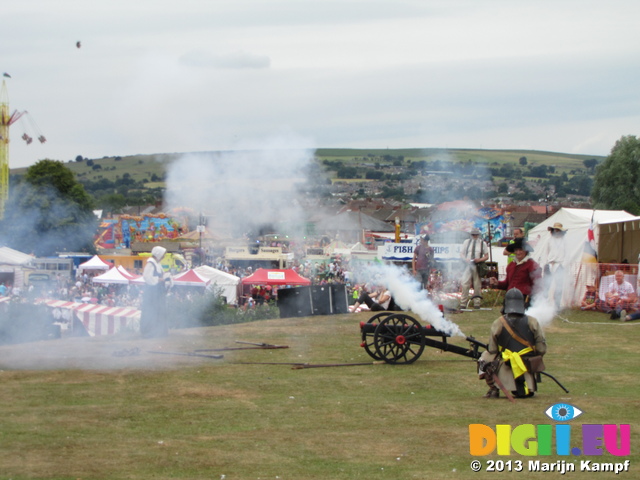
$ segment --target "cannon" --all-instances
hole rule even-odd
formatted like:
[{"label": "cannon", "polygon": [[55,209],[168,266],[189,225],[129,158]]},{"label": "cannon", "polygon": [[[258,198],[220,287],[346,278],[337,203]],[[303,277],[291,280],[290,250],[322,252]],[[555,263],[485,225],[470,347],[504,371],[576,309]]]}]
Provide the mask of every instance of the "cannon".
[{"label": "cannon", "polygon": [[[391,312],[378,312],[366,322],[360,322],[362,341],[361,345],[374,360],[392,364],[411,364],[419,358],[427,346],[469,357],[475,360],[479,359],[482,353],[480,349],[488,350],[488,345],[477,340],[473,337],[468,336],[464,339],[469,342],[469,347],[464,347],[446,342],[450,335],[436,329],[430,325],[423,326],[416,320],[405,313]],[[541,381],[540,374],[550,378],[566,393],[570,393],[554,376],[544,371],[536,372],[538,382]],[[433,339],[440,336],[440,340]]]},{"label": "cannon", "polygon": [[367,321],[360,323],[362,341],[361,345],[374,360],[381,361],[391,364],[411,364],[419,358],[427,346],[469,357],[477,360],[481,354],[480,347],[486,350],[488,345],[476,340],[472,337],[465,337],[470,346],[464,347],[446,342],[450,335],[436,329],[430,325],[423,326],[414,318],[404,313],[394,312],[379,312]]}]

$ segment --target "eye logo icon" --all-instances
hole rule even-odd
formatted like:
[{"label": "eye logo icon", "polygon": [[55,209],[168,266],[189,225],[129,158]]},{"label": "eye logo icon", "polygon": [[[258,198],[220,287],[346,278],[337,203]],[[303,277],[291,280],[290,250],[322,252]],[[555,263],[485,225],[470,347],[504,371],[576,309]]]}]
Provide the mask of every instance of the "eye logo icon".
[{"label": "eye logo icon", "polygon": [[549,407],[544,413],[550,418],[555,421],[563,422],[572,420],[580,416],[583,412],[579,409],[569,404],[563,403],[558,403]]}]

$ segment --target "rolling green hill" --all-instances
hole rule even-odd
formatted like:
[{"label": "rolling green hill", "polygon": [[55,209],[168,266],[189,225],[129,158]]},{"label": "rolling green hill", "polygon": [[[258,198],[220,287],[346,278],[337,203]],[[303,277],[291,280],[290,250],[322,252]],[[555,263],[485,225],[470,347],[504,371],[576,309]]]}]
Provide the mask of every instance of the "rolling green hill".
[{"label": "rolling green hill", "polygon": [[[342,162],[346,165],[352,163],[356,164],[364,160],[375,161],[381,164],[392,163],[394,159],[402,158],[405,165],[415,161],[460,163],[465,162],[498,166],[505,164],[519,165],[522,157],[527,158],[527,165],[539,165],[554,166],[557,173],[568,172],[580,173],[585,170],[583,162],[588,159],[602,161],[604,157],[598,156],[527,150],[440,149],[431,148],[393,149],[365,149],[324,148],[316,150],[316,158],[321,163],[325,160]],[[153,182],[155,177],[162,178],[168,164],[180,158],[184,154],[175,153],[171,154],[136,155],[120,157],[105,157],[98,159],[85,159],[81,162],[73,161],[65,164],[77,175],[79,180],[89,180],[94,181],[102,178],[114,181],[127,173],[135,181]],[[22,175],[27,168],[11,169],[11,175]],[[221,152],[196,152],[189,155],[216,155]]]}]

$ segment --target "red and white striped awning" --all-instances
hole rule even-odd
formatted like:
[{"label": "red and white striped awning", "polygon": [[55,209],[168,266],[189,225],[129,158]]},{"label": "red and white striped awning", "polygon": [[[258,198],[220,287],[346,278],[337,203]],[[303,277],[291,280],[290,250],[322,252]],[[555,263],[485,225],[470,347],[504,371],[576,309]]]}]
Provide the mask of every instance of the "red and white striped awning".
[{"label": "red and white striped awning", "polygon": [[76,316],[83,324],[90,336],[103,335],[109,335],[114,334],[125,328],[129,328],[135,331],[139,331],[140,310],[132,307],[112,307],[94,304],[72,302],[57,300],[46,300],[45,304],[50,307],[55,308],[63,308],[72,310]]}]

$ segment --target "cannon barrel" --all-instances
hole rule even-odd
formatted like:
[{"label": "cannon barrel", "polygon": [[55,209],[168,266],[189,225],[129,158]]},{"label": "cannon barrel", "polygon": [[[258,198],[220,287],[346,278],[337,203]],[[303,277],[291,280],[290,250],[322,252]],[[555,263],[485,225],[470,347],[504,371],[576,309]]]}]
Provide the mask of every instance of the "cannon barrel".
[{"label": "cannon barrel", "polygon": [[483,343],[477,340],[473,337],[468,336],[467,335],[466,340],[473,344],[488,350],[488,344]]}]

